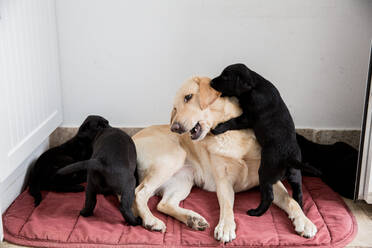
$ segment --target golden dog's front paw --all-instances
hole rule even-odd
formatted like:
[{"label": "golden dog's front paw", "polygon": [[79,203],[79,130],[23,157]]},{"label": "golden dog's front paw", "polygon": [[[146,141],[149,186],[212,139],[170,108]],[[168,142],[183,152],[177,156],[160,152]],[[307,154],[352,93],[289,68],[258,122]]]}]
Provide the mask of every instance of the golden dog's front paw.
[{"label": "golden dog's front paw", "polygon": [[220,220],[219,224],[217,225],[215,229],[214,234],[215,239],[225,243],[230,242],[236,238],[235,229],[236,229],[236,225],[234,221],[235,220],[229,221]]},{"label": "golden dog's front paw", "polygon": [[315,225],[305,216],[301,216],[293,219],[293,224],[295,228],[295,230],[299,235],[304,237],[306,238],[310,238],[314,237],[317,232],[317,229]]},{"label": "golden dog's front paw", "polygon": [[193,229],[196,230],[202,231],[209,227],[209,225],[205,218],[195,213],[194,216],[191,216],[191,215],[187,217],[187,226],[188,226]]},{"label": "golden dog's front paw", "polygon": [[166,230],[166,226],[163,221],[155,217],[151,218],[147,218],[146,220],[143,220],[142,225],[147,229],[153,231],[158,231],[164,233]]}]

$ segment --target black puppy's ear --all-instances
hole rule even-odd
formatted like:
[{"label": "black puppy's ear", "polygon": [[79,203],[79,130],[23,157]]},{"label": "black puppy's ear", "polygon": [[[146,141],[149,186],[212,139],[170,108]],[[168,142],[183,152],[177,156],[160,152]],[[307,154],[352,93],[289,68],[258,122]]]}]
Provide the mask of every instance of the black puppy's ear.
[{"label": "black puppy's ear", "polygon": [[241,76],[237,76],[237,77],[236,81],[237,80],[241,88],[241,91],[244,92],[248,92],[252,90],[253,88],[251,81],[251,80],[250,76],[246,78],[242,79]]},{"label": "black puppy's ear", "polygon": [[108,127],[109,123],[105,118],[104,120],[100,121],[98,127],[103,128],[104,128]]},{"label": "black puppy's ear", "polygon": [[83,132],[87,130],[88,128],[88,123],[85,122],[80,126],[78,131],[81,132]]},{"label": "black puppy's ear", "polygon": [[254,88],[252,86],[247,84],[243,84],[243,91],[248,92],[252,90]]}]

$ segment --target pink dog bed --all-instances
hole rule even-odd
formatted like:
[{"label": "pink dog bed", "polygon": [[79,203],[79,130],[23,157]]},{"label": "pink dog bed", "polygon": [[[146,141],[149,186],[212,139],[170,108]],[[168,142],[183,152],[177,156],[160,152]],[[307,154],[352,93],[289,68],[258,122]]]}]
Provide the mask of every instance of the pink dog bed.
[{"label": "pink dog bed", "polygon": [[[107,197],[99,196],[94,216],[86,218],[78,216],[84,202],[84,193],[64,193],[44,192],[43,200],[39,207],[33,208],[33,200],[27,192],[22,193],[15,201],[6,212],[3,217],[5,240],[15,244],[40,247],[158,247],[215,247],[224,245],[216,241],[213,237],[214,227],[218,224],[219,208],[216,193],[208,192],[194,188],[188,198],[180,204],[185,208],[194,210],[206,218],[211,227],[204,231],[195,231],[171,217],[162,214],[156,211],[156,205],[159,201],[159,197],[153,197],[148,204],[154,214],[166,223],[167,231],[163,233],[149,231],[140,226],[134,227],[126,225],[117,207],[119,203],[114,196]],[[285,213],[274,205],[260,218],[247,216],[246,210],[257,206],[260,198],[258,190],[253,190],[243,193],[236,194],[234,211],[237,228],[237,238],[225,246],[242,247],[343,247],[352,241],[357,231],[357,225],[354,217],[341,198],[318,178],[304,178],[303,188],[304,194],[304,212],[314,223],[319,231],[313,239],[306,239],[296,234],[291,222]]]}]

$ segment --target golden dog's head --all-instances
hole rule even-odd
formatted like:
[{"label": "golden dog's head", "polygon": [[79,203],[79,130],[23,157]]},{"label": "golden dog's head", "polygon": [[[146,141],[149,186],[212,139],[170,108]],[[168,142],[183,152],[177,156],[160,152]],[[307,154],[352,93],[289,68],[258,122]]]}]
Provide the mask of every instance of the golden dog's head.
[{"label": "golden dog's head", "polygon": [[221,94],[210,87],[210,79],[206,77],[194,77],[194,78],[187,80],[180,88],[176,95],[171,116],[171,131],[181,134],[183,133],[190,132],[191,139],[196,140],[202,140],[214,125],[213,111],[210,107],[219,97]]}]

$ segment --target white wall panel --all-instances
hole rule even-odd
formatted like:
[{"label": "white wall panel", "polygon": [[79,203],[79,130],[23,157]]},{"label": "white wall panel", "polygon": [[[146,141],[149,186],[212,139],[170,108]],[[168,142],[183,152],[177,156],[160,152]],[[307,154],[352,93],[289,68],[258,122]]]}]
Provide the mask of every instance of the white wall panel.
[{"label": "white wall panel", "polygon": [[0,76],[1,90],[0,94],[1,114],[1,129],[6,138],[1,142],[2,146],[0,170],[0,182],[6,178],[37,148],[62,121],[59,73],[58,50],[58,45],[56,23],[55,0],[2,0],[0,4]]}]

